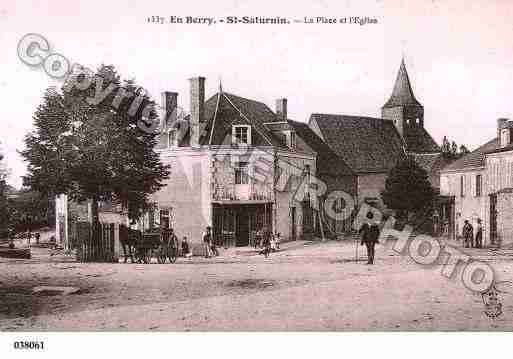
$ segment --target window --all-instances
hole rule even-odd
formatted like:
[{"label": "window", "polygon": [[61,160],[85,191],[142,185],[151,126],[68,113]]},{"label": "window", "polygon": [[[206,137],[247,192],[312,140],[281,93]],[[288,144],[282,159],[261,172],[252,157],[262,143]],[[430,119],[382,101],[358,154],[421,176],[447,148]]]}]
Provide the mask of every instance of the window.
[{"label": "window", "polygon": [[235,172],[235,184],[248,184],[249,182],[248,169],[248,163],[246,162],[238,162],[236,163]]},{"label": "window", "polygon": [[250,126],[242,125],[236,125],[238,126],[233,126],[232,131],[232,143],[235,144],[241,144],[250,145],[251,143],[251,128]]},{"label": "window", "polygon": [[306,177],[307,183],[310,183],[310,174],[311,176],[310,164],[309,166],[308,164],[304,166],[304,173]]},{"label": "window", "polygon": [[290,134],[290,145],[289,147],[293,149],[297,148],[296,147],[296,136],[295,132],[291,131]]},{"label": "window", "polygon": [[160,211],[160,221],[161,227],[169,229],[171,224],[171,220],[170,211],[169,209],[163,209],[161,210]]},{"label": "window", "polygon": [[476,191],[475,195],[478,197],[481,196],[482,192],[482,176],[480,175],[476,175]]},{"label": "window", "polygon": [[460,197],[464,197],[464,176],[461,176],[460,179]]},{"label": "window", "polygon": [[176,131],[174,130],[170,130],[168,133],[168,146],[169,148],[177,146],[176,145]]}]

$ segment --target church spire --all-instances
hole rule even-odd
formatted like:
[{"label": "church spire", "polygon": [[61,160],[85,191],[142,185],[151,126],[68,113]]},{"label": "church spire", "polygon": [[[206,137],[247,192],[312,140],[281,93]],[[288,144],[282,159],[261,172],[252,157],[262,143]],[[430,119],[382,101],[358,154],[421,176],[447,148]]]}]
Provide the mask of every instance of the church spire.
[{"label": "church spire", "polygon": [[410,82],[403,56],[391,97],[389,99],[382,108],[388,108],[400,106],[411,105],[422,106],[417,100],[414,95]]}]

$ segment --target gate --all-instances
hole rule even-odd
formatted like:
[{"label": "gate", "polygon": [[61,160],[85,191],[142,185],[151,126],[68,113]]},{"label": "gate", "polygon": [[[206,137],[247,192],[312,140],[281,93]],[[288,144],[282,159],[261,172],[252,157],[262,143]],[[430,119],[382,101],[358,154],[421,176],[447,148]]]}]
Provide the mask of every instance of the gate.
[{"label": "gate", "polygon": [[115,253],[115,229],[114,224],[107,224],[101,223],[97,226],[93,226],[88,222],[76,222],[76,232],[77,260],[81,262],[116,262]]}]

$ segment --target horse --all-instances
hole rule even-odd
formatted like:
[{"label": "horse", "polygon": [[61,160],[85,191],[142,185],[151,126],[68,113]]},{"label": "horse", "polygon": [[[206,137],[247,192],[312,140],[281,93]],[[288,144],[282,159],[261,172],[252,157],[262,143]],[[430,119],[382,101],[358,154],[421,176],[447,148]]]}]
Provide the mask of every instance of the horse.
[{"label": "horse", "polygon": [[[124,263],[127,263],[128,256],[129,254],[132,263],[134,263],[133,253],[134,254],[137,242],[140,242],[142,239],[142,232],[138,230],[135,230],[124,226],[120,228],[120,243],[123,249],[124,255]],[[127,252],[127,247],[128,249],[128,255]]]}]

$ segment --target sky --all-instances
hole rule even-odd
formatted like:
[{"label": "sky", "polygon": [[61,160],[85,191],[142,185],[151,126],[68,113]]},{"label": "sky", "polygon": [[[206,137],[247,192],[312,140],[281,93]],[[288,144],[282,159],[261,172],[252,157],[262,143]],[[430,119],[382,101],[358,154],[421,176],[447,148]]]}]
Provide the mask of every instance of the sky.
[{"label": "sky", "polygon": [[[206,98],[216,93],[221,81],[224,91],[264,102],[273,110],[276,98],[287,97],[289,118],[306,122],[311,113],[327,113],[380,116],[380,108],[390,96],[402,56],[405,60],[415,95],[425,108],[425,126],[439,144],[444,135],[472,149],[496,136],[496,120],[501,117],[513,118],[513,26],[509,23],[513,15],[513,0],[380,1],[321,0],[315,1],[267,1],[217,0],[212,2],[131,0],[125,1],[41,1],[3,0],[0,4],[0,147],[10,171],[9,184],[20,188],[26,165],[16,151],[23,149],[23,137],[32,127],[32,116],[48,86],[62,86],[41,69],[27,66],[17,56],[17,44],[26,33],[37,33],[49,40],[51,51],[64,55],[68,60],[94,69],[102,63],[114,65],[124,78],[135,78],[158,102],[162,91],[179,92],[178,103],[187,111],[189,107],[189,77],[206,76]],[[294,23],[289,25],[233,24],[154,24],[146,22],[149,16],[205,17],[246,16],[282,17],[297,19],[316,17],[339,18],[353,16],[376,18],[377,25]]]}]

